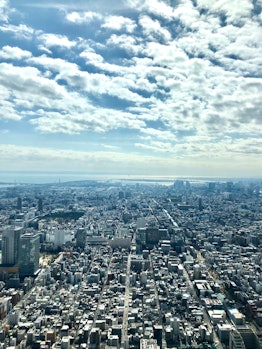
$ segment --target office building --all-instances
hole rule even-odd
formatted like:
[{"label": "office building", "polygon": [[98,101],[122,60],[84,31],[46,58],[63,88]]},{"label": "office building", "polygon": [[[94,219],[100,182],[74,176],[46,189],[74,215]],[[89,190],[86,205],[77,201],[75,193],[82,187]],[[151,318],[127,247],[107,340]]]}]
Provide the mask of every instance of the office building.
[{"label": "office building", "polygon": [[38,200],[38,211],[41,212],[43,211],[43,199],[40,197]]},{"label": "office building", "polygon": [[35,275],[36,273],[39,269],[39,265],[40,243],[40,235],[38,234],[30,233],[26,233],[21,236],[20,241],[19,264],[19,275],[22,277]]},{"label": "office building", "polygon": [[17,199],[17,211],[18,209],[21,213],[22,209],[22,199],[23,198],[19,197]]},{"label": "office building", "polygon": [[54,245],[58,247],[59,246],[61,246],[65,244],[65,231],[63,230],[55,230],[54,233]]},{"label": "office building", "polygon": [[86,230],[83,228],[79,228],[76,233],[75,236],[76,242],[76,246],[80,248],[84,248],[86,243]]},{"label": "office building", "polygon": [[18,263],[19,255],[19,249],[20,239],[22,231],[22,229],[23,228],[10,226],[3,229],[2,240],[2,264],[10,266],[14,265]]}]

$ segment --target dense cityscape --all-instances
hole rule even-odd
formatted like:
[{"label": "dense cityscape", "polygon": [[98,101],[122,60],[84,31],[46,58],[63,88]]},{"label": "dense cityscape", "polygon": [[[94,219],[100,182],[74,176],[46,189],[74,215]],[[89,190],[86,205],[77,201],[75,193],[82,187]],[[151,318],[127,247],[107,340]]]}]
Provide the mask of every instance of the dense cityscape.
[{"label": "dense cityscape", "polygon": [[46,348],[135,349],[197,348],[218,349],[262,349],[262,207],[261,180],[206,181],[178,180],[168,183],[141,181],[84,181],[41,185],[25,184],[2,185],[0,189],[0,222],[1,254],[0,277],[0,348]]}]

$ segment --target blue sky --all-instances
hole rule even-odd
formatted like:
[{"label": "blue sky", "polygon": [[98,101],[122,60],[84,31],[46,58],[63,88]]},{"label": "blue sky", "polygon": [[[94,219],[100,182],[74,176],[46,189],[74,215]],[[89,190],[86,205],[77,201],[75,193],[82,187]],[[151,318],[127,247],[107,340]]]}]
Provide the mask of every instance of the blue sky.
[{"label": "blue sky", "polygon": [[262,0],[144,0],[86,0],[82,1],[34,0],[0,0],[0,170],[17,171],[77,171],[126,175],[151,176],[226,176],[231,177],[262,176],[262,26]]}]

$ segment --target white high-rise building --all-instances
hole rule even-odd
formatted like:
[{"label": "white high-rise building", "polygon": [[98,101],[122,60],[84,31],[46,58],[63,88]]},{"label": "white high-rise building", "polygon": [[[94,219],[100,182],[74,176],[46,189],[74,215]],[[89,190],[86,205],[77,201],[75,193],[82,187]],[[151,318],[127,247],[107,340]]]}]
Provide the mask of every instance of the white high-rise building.
[{"label": "white high-rise building", "polygon": [[58,230],[54,231],[54,245],[57,246],[61,246],[65,244],[65,231],[63,230]]}]

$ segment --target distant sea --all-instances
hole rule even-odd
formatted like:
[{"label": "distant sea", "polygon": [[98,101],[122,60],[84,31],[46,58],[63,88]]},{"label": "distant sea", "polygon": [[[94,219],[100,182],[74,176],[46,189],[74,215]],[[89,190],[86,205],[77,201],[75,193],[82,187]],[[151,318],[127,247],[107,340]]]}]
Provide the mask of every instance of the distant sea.
[{"label": "distant sea", "polygon": [[2,171],[0,174],[0,183],[17,184],[41,184],[56,183],[60,183],[69,181],[92,180],[96,180],[96,175],[91,176],[84,173],[59,172],[32,172],[26,171],[20,172],[6,171]]},{"label": "distant sea", "polygon": [[90,180],[97,181],[110,181],[114,182],[118,181],[128,183],[155,183],[169,185],[173,184],[176,178],[174,177],[148,176],[123,175],[123,174],[115,175],[117,174],[103,174],[76,172],[37,172],[25,171],[21,172],[9,171],[0,171],[0,184],[8,184],[12,185],[25,184],[48,184],[52,183],[56,184],[73,181],[86,181]]},{"label": "distant sea", "polygon": [[68,172],[32,172],[26,171],[22,172],[6,171],[0,171],[0,184],[8,184],[12,185],[25,184],[48,184],[52,183],[57,184],[65,182],[76,181],[110,181],[114,182],[119,181],[123,181],[132,183],[137,182],[153,182],[158,183],[163,182],[171,184],[173,183],[175,179],[171,177],[169,178],[165,177],[135,176],[128,175],[104,174],[98,173]]},{"label": "distant sea", "polygon": [[21,184],[44,184],[57,183],[55,184],[72,181],[93,180],[106,180],[106,176],[103,176],[99,174],[94,174],[63,172],[31,172],[27,171],[23,172],[3,171],[0,174],[0,183],[2,184],[6,183],[14,185]]},{"label": "distant sea", "polygon": [[89,180],[94,181],[113,182],[136,183],[146,183],[166,185],[171,185],[178,179],[201,184],[205,182],[218,181],[241,180],[239,179],[227,178],[209,177],[171,176],[155,176],[120,174],[119,175],[113,174],[90,173],[78,172],[43,172],[23,171],[19,172],[11,171],[0,171],[0,186],[26,184],[51,184],[49,183],[58,184],[73,181],[87,181]]}]

